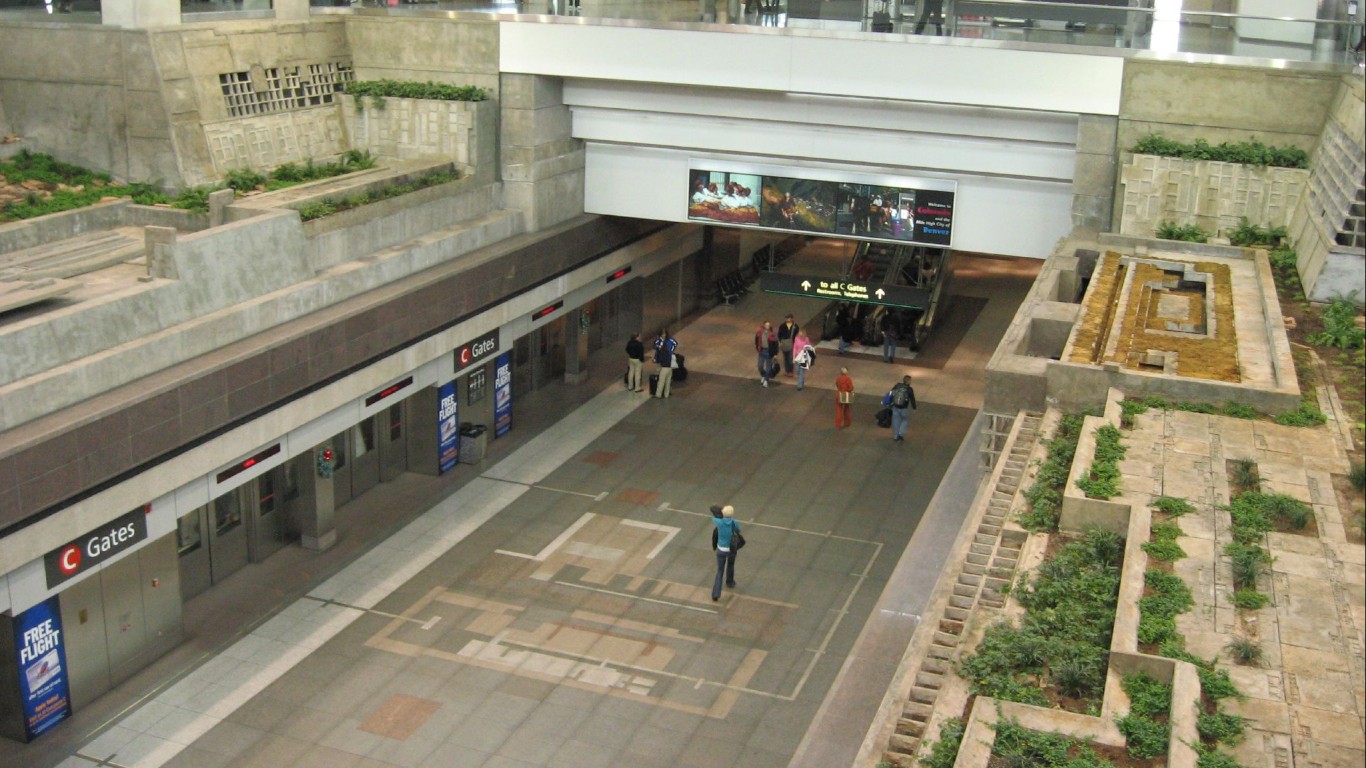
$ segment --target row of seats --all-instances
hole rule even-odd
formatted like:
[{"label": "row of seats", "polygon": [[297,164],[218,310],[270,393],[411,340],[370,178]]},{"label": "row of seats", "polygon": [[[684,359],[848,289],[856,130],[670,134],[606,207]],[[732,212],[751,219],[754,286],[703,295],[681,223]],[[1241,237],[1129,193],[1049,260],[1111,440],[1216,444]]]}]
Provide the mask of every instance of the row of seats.
[{"label": "row of seats", "polygon": [[716,285],[718,296],[718,301],[727,305],[731,305],[742,296],[749,292],[748,280],[741,271],[737,269],[723,276],[716,281]]}]

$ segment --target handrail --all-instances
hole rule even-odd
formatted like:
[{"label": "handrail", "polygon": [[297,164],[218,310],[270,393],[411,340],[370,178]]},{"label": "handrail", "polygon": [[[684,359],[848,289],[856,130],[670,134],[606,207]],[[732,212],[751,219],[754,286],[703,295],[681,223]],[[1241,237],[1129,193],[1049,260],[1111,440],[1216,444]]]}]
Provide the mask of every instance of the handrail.
[{"label": "handrail", "polygon": [[[1047,0],[967,0],[968,5],[990,4],[1023,8],[1046,8],[1100,10],[1156,16],[1159,9],[1121,5],[1069,2],[1051,2]],[[1187,16],[1274,21],[1321,24],[1334,26],[1361,27],[1366,25],[1362,21],[1294,17],[1288,16],[1267,16],[1219,11],[1184,10],[1163,12],[1183,17]],[[957,12],[957,3],[951,3],[948,13],[955,16],[961,15]],[[1027,17],[1028,13],[1020,16]]]}]

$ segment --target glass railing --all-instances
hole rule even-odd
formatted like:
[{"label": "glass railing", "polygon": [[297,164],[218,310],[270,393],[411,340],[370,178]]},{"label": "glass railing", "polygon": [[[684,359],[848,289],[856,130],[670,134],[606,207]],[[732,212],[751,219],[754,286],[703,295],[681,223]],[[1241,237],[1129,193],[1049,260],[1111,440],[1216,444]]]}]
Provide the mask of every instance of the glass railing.
[{"label": "glass railing", "polygon": [[[1313,62],[1350,67],[1363,63],[1363,0],[941,0],[634,0],[442,0],[415,2],[404,0],[308,0],[314,13],[487,14],[531,22],[544,21],[547,15],[657,22],[776,28],[852,33],[936,36],[1032,47],[1079,46],[1152,52],[1164,56],[1184,54],[1279,62]],[[100,23],[100,0],[0,0],[0,19]],[[183,22],[272,16],[272,0],[183,0],[180,5]],[[1323,7],[1332,18],[1315,18]]]}]

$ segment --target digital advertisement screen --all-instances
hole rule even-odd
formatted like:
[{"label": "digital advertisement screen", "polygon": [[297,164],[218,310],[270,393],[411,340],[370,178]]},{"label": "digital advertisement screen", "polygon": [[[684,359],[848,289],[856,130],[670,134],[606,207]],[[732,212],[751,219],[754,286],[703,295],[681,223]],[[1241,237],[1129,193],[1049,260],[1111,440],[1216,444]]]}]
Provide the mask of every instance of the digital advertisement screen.
[{"label": "digital advertisement screen", "polygon": [[934,188],[881,185],[724,171],[691,169],[688,208],[688,220],[727,225],[946,247],[951,245],[955,190],[952,182],[925,182]]}]

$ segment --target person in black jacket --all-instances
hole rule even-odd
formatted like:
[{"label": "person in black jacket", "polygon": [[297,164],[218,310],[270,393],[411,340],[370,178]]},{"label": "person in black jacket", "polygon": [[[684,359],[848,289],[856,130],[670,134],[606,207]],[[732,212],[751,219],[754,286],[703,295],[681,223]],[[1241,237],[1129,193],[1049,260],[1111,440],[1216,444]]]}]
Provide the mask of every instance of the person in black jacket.
[{"label": "person in black jacket", "polygon": [[892,418],[893,442],[902,442],[909,422],[909,411],[917,408],[914,391],[911,385],[911,376],[908,374],[903,377],[902,381],[894,385],[884,398],[883,405],[890,407]]},{"label": "person in black jacket", "polygon": [[626,381],[626,390],[636,392],[642,392],[641,381],[642,367],[645,354],[645,348],[643,342],[641,342],[639,333],[633,333],[625,348],[625,352],[628,359],[628,371]]}]

